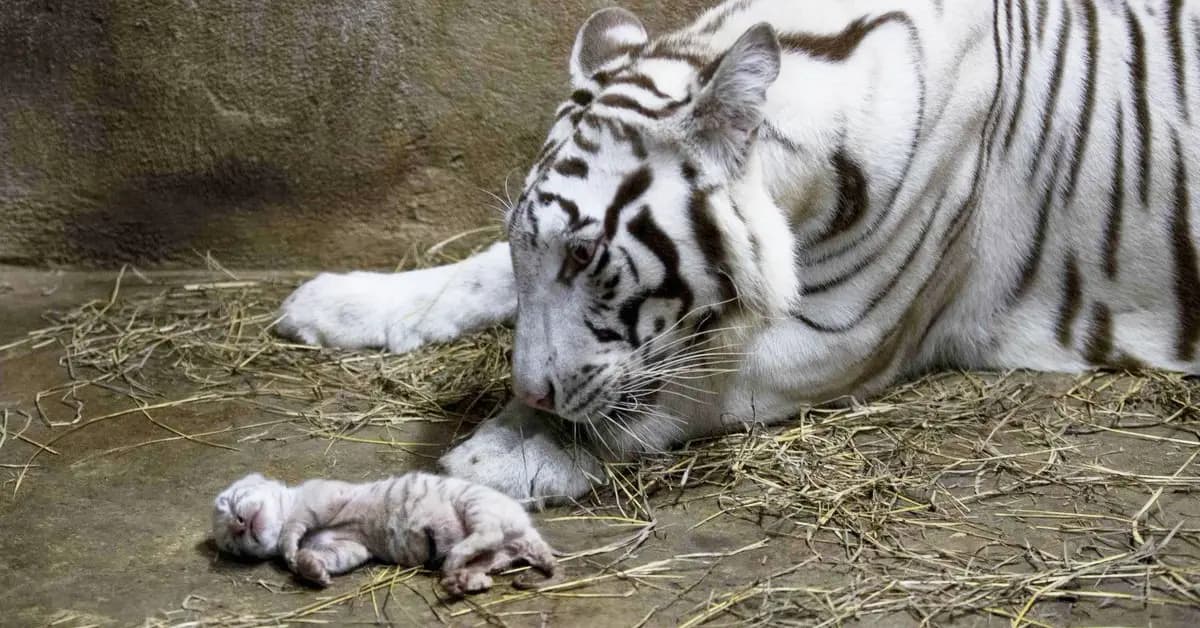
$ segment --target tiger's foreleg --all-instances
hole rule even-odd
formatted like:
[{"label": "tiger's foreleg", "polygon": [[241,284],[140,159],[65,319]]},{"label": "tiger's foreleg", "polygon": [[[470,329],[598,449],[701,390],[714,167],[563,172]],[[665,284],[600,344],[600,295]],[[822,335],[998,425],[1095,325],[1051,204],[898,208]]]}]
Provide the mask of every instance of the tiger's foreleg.
[{"label": "tiger's foreleg", "polygon": [[324,273],[300,286],[283,303],[277,328],[281,334],[309,344],[347,348],[385,348],[393,352],[405,352],[429,343],[451,340],[466,333],[509,321],[515,314],[517,296],[508,243],[496,243],[481,253],[454,264],[399,273],[353,272],[342,274]]}]

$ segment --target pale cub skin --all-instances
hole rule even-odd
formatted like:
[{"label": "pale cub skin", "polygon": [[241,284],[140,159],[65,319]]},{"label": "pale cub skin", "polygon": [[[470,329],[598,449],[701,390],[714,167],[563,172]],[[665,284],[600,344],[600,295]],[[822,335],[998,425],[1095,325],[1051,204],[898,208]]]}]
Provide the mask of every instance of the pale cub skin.
[{"label": "pale cub skin", "polygon": [[320,586],[329,586],[332,576],[348,572],[371,559],[407,566],[442,567],[442,586],[453,596],[485,590],[493,584],[490,575],[523,561],[552,578],[556,568],[553,550],[542,538],[520,504],[492,489],[455,478],[412,472],[401,476],[360,484],[314,478],[292,488],[255,472],[235,482],[216,497],[213,514],[213,536],[219,549],[230,554],[266,559],[281,555],[292,572]]}]

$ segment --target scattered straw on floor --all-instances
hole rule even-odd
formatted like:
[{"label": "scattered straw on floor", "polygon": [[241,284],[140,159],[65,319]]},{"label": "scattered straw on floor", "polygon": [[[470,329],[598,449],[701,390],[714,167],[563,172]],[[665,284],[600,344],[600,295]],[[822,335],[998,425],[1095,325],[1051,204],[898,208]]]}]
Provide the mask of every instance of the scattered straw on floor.
[{"label": "scattered straw on floor", "polygon": [[[1196,381],[1164,373],[1108,373],[1080,377],[956,373],[931,375],[866,403],[844,408],[810,408],[789,424],[690,444],[671,455],[608,467],[610,481],[587,503],[551,519],[625,528],[632,532],[611,544],[578,550],[566,558],[571,579],[539,591],[494,593],[448,607],[412,585],[416,570],[374,569],[356,590],[279,613],[241,616],[209,600],[194,599],[150,622],[154,625],[253,625],[321,621],[350,603],[371,604],[377,618],[403,622],[386,603],[395,595],[417,596],[437,621],[457,621],[468,616],[494,625],[535,621],[545,604],[617,597],[621,604],[641,604],[640,625],[724,623],[821,626],[884,618],[939,624],[965,617],[992,616],[1015,626],[1077,624],[1080,617],[1116,617],[1149,609],[1200,614],[1200,528],[1191,518],[1199,515],[1200,417]],[[130,398],[133,413],[188,404],[231,402],[255,404],[322,437],[352,439],[360,428],[488,414],[501,402],[506,385],[509,335],[503,329],[406,355],[318,350],[283,342],[267,331],[288,285],[229,278],[173,287],[148,296],[123,297],[119,283],[110,298],[81,306],[2,351],[59,345],[70,382],[39,394],[32,414],[22,417],[7,411],[0,420],[0,443],[24,436],[18,424],[37,419],[60,429],[21,469],[22,476],[66,434],[117,415],[89,416],[80,391],[95,387]],[[724,551],[664,555],[657,529],[666,513],[690,518],[686,532],[753,528],[753,538],[729,539]],[[163,372],[189,384],[192,393],[172,399],[164,395]],[[741,560],[769,568],[725,568]],[[210,436],[177,433],[170,438],[199,439]]]}]

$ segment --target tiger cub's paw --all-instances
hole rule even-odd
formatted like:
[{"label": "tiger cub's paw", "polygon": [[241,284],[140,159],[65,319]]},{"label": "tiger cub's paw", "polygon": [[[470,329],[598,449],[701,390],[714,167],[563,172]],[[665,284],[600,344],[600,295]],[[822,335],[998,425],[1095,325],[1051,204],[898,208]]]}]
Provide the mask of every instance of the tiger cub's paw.
[{"label": "tiger cub's paw", "polygon": [[327,587],[333,582],[327,570],[323,560],[313,551],[306,549],[302,549],[296,554],[294,571],[300,576],[306,580],[321,587]]},{"label": "tiger cub's paw", "polygon": [[461,569],[446,574],[441,580],[441,584],[448,594],[454,597],[461,597],[467,594],[481,592],[490,588],[493,583],[492,577],[478,570]]}]

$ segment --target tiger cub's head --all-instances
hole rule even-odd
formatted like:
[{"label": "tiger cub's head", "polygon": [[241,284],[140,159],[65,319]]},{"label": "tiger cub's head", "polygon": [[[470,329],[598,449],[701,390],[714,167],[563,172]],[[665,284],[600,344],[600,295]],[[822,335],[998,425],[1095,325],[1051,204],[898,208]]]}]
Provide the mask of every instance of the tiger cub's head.
[{"label": "tiger cub's head", "polygon": [[514,388],[526,402],[575,422],[595,422],[611,412],[634,410],[665,384],[702,365],[704,337],[739,299],[738,266],[752,263],[746,224],[727,191],[742,175],[761,120],[767,91],[779,73],[780,51],[774,31],[764,23],[751,28],[727,48],[716,51],[676,38],[651,43],[640,21],[628,11],[607,8],[591,16],[578,33],[569,63],[574,94],[560,107],[545,146],[525,182],[523,193],[508,211],[507,224],[519,297],[514,364]]}]

